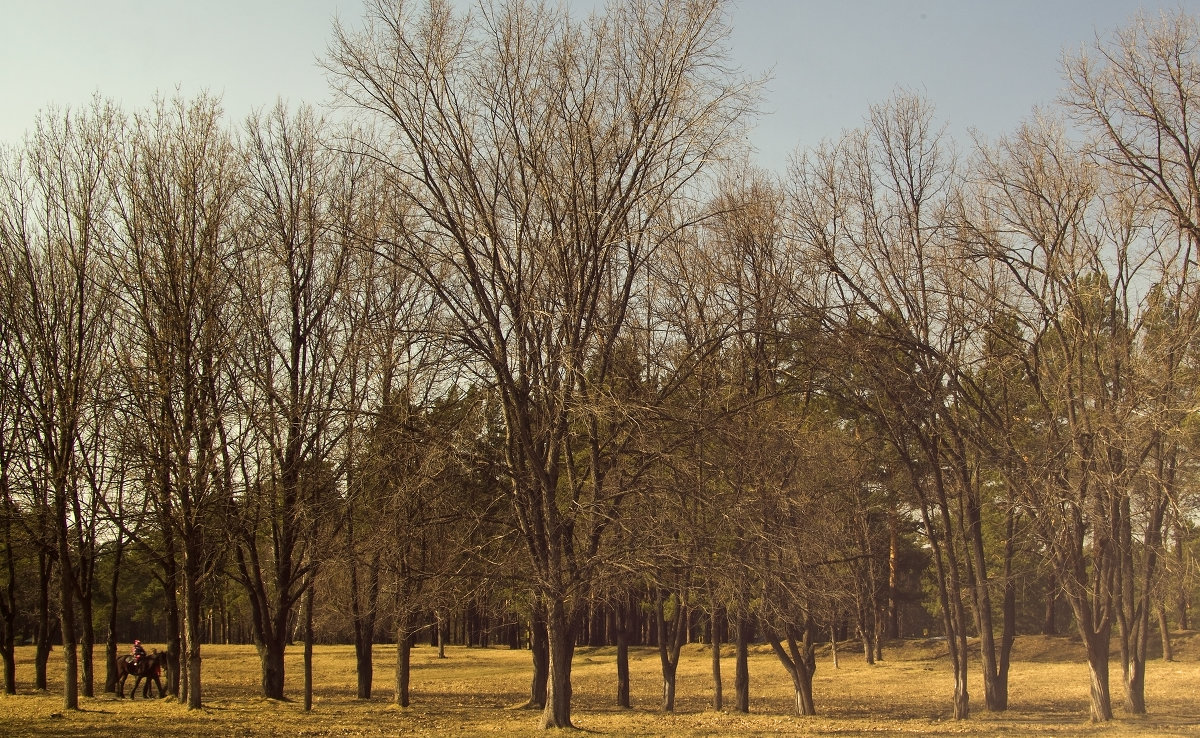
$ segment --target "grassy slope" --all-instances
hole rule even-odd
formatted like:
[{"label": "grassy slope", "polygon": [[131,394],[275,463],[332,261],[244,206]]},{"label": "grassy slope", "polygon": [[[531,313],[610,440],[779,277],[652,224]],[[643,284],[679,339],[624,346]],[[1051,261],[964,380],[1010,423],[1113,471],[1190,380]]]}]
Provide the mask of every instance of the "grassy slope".
[{"label": "grassy slope", "polygon": [[[897,733],[923,734],[1200,735],[1200,633],[1178,635],[1176,662],[1151,662],[1147,682],[1148,718],[1130,718],[1121,713],[1120,667],[1114,663],[1112,678],[1119,719],[1099,728],[1087,723],[1087,683],[1081,648],[1070,638],[1019,637],[1011,677],[1013,709],[999,716],[983,711],[981,679],[976,669],[971,686],[974,717],[966,722],[949,721],[950,671],[944,652],[936,642],[910,642],[885,651],[886,662],[868,667],[856,651],[840,648],[840,668],[835,670],[827,648],[821,658],[814,686],[819,717],[795,718],[790,682],[769,649],[756,648],[751,657],[751,715],[712,712],[709,650],[699,645],[687,645],[680,669],[676,714],[665,715],[657,710],[661,683],[656,651],[636,648],[631,654],[634,710],[615,710],[615,649],[579,648],[574,665],[574,715],[577,726],[591,731],[621,735],[731,735],[790,734],[852,736]],[[18,668],[19,695],[0,697],[0,734],[52,736],[102,735],[285,736],[348,735],[378,736],[417,733],[535,735],[536,714],[513,708],[528,695],[528,652],[451,648],[443,661],[427,646],[413,650],[413,705],[404,711],[391,704],[394,648],[376,647],[376,699],[356,701],[353,649],[347,645],[316,648],[316,695],[313,713],[305,715],[299,702],[278,702],[257,698],[259,670],[253,646],[204,646],[204,710],[191,712],[171,701],[119,701],[108,695],[83,700],[80,712],[62,711],[60,651],[51,656],[51,694],[30,693],[32,648],[20,648]],[[300,648],[288,653],[287,691],[298,700],[302,684]],[[732,698],[733,662],[728,656],[723,663],[727,703]]]}]

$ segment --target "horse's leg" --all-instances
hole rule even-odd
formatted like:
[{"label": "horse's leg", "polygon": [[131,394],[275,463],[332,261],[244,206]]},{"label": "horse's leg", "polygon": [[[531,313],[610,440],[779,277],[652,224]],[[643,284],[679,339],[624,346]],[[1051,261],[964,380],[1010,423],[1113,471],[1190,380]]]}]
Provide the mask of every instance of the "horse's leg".
[{"label": "horse's leg", "polygon": [[117,691],[118,697],[122,699],[125,697],[124,686],[131,672],[130,669],[131,666],[129,657],[124,656],[117,659]]},{"label": "horse's leg", "polygon": [[140,675],[135,675],[135,681],[132,686],[130,692],[130,699],[132,700],[136,698],[136,694],[138,687],[141,682],[143,677]]}]

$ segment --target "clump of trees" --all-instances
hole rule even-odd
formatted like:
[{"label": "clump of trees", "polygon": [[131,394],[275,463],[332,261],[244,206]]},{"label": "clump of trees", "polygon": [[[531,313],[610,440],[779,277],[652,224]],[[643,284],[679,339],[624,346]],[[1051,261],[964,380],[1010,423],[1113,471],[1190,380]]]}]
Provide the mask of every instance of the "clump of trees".
[{"label": "clump of trees", "polygon": [[720,643],[735,643],[734,710],[750,710],[747,645],[767,641],[793,680],[798,714],[815,714],[816,643],[857,638],[869,663],[885,657],[886,639],[931,629],[947,637],[956,718],[970,716],[967,638],[979,637],[986,709],[1006,710],[1012,642],[1021,628],[1057,629],[1054,602],[1064,601],[1087,649],[1093,720],[1110,720],[1109,642],[1118,639],[1125,710],[1141,714],[1152,626],[1170,659],[1169,629],[1189,627],[1195,518],[1198,176],[1199,149],[1189,112],[1200,89],[1200,26],[1187,15],[1141,19],[1068,63],[1061,105],[961,158],[926,100],[905,93],[871,108],[862,128],[794,157],[785,173],[751,168],[737,147],[757,99],[757,83],[727,69],[728,8],[719,0],[638,0],[583,19],[547,4],[455,5],[376,1],[358,31],[336,27],[326,64],[351,117],[337,122],[280,104],[231,127],[214,98],[170,99],[131,114],[106,101],[46,113],[0,163],[0,534],[0,647],[6,691],[16,691],[14,646],[26,635],[37,644],[36,687],[45,688],[51,642],[62,642],[68,710],[93,693],[96,627],[106,628],[108,687],[133,620],[162,629],[171,693],[194,709],[203,706],[202,644],[244,636],[259,646],[264,696],[284,698],[284,652],[299,638],[305,643],[305,707],[311,707],[313,641],[343,639],[356,644],[359,698],[372,697],[374,643],[396,644],[395,702],[409,704],[409,650],[418,639],[531,648],[530,702],[544,728],[571,726],[571,662],[576,643],[617,644],[616,704],[629,708],[628,647],[656,646],[663,670],[662,710],[673,710],[679,650],[689,640],[712,644],[713,707],[725,707]]}]

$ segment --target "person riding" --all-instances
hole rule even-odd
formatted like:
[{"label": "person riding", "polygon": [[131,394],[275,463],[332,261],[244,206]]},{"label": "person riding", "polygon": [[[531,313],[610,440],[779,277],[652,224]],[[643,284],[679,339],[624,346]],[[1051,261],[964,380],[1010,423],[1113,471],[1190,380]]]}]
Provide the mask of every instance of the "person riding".
[{"label": "person riding", "polygon": [[134,666],[138,665],[142,657],[146,656],[146,652],[140,641],[135,639],[133,642],[132,651],[131,655],[132,655]]}]

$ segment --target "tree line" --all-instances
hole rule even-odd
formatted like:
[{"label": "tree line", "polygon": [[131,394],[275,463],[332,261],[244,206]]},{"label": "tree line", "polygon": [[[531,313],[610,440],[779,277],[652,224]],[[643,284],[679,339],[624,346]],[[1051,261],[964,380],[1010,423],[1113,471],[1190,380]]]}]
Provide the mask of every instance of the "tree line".
[{"label": "tree line", "polygon": [[[120,634],[146,600],[160,601],[171,693],[192,708],[202,707],[201,647],[238,618],[259,648],[264,696],[283,698],[285,649],[304,642],[305,707],[311,707],[313,640],[338,636],[355,642],[359,698],[372,696],[374,642],[397,644],[396,702],[408,704],[408,648],[427,630],[444,642],[452,619],[473,633],[492,615],[532,654],[530,701],[545,728],[571,726],[571,657],[580,640],[617,645],[617,703],[629,707],[628,647],[652,642],[661,654],[664,710],[671,710],[681,645],[700,636],[711,642],[715,708],[723,708],[720,643],[735,643],[735,710],[749,710],[748,644],[767,641],[793,679],[798,714],[815,714],[815,644],[853,632],[871,661],[899,634],[903,602],[923,600],[951,655],[954,717],[970,716],[968,638],[979,638],[987,710],[1006,710],[1012,640],[1040,606],[1052,631],[1061,601],[1086,646],[1093,720],[1112,718],[1108,652],[1117,638],[1125,709],[1145,713],[1144,676],[1152,625],[1170,658],[1170,627],[1188,628],[1194,568],[1200,134],[1191,115],[1200,93],[1200,25],[1187,14],[1141,18],[1066,62],[1063,98],[1010,133],[958,152],[926,99],[902,92],[870,109],[860,128],[793,157],[779,173],[751,166],[740,148],[759,100],[760,81],[729,70],[729,10],[721,0],[637,0],[581,20],[552,5],[369,2],[360,29],[336,27],[324,61],[347,116],[279,104],[232,125],[213,96],[165,99],[133,113],[99,97],[81,108],[46,110],[0,163],[0,477],[4,565],[0,583],[0,652],[8,692],[14,692],[17,635],[32,628],[42,689],[55,628],[63,651],[66,709],[95,692],[94,651],[101,630],[111,689]],[[131,589],[128,571],[147,571],[157,592]]]}]

